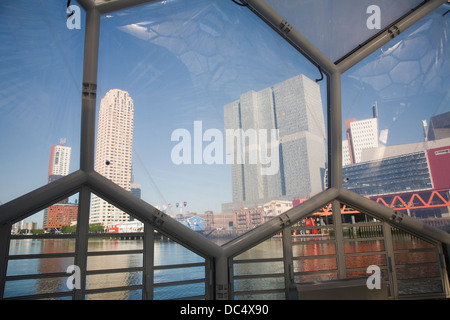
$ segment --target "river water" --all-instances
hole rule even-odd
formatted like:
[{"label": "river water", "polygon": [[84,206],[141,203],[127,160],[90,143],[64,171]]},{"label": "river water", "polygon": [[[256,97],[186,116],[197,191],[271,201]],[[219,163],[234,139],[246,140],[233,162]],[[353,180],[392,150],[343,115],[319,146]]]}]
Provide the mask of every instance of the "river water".
[{"label": "river water", "polygon": [[[315,244],[312,239],[307,243],[300,243],[293,246],[293,255],[310,257],[306,260],[294,260],[294,270],[297,282],[303,282],[336,279],[336,258],[320,258],[321,255],[335,254],[334,244],[330,243]],[[87,270],[96,270],[130,268],[138,268],[143,266],[143,254],[109,255],[101,255],[102,251],[139,250],[143,248],[143,240],[119,240],[90,238],[88,251],[100,254],[88,257]],[[234,276],[240,276],[248,274],[283,273],[283,265],[282,261],[266,263],[242,263],[244,259],[282,258],[282,239],[270,239],[235,258],[241,262],[234,265]],[[41,279],[31,279],[7,281],[5,288],[5,298],[39,293],[70,292],[67,283],[68,276],[60,276]],[[9,261],[7,276],[65,272],[69,266],[74,264],[74,257],[46,258]],[[21,239],[11,241],[10,255],[52,253],[74,253],[76,242],[72,239]],[[432,266],[419,267],[421,263],[437,262],[434,252],[419,250],[429,248],[428,244],[407,239],[395,241],[394,247],[401,249],[419,249],[418,254],[399,254],[398,259],[405,260],[401,264],[414,263],[416,269],[406,268],[409,273],[404,277],[411,278],[410,272],[420,275],[430,273],[434,275],[439,274],[439,270]],[[205,262],[203,258],[172,241],[157,240],[154,246],[154,266]],[[345,247],[345,252],[349,254],[360,252],[376,252],[366,256],[351,256],[346,258],[346,268],[366,267],[371,264],[386,266],[385,255],[375,253],[384,250],[383,241],[359,241]],[[137,271],[87,275],[86,283],[87,289],[142,285],[142,271]],[[203,266],[188,268],[175,268],[154,271],[154,283],[160,283],[204,278],[205,271]],[[164,300],[205,294],[204,283],[194,283],[180,286],[154,287],[154,300]],[[267,278],[265,279],[242,279],[233,281],[235,291],[258,289],[284,288],[283,278]],[[85,299],[141,299],[142,294],[140,289],[107,293],[90,293]],[[308,271],[321,271],[321,273],[311,276],[307,275]],[[283,299],[283,294],[271,297]],[[432,290],[441,290],[438,284]],[[355,273],[351,276],[361,275],[361,271]]]}]

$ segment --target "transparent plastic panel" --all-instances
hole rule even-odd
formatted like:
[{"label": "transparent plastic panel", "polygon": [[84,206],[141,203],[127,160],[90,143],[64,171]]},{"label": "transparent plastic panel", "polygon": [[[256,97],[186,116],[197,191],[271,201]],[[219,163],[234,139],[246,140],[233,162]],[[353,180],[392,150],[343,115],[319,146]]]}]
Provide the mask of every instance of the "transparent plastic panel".
[{"label": "transparent plastic panel", "polygon": [[343,186],[348,189],[410,216],[422,219],[431,218],[427,223],[433,224],[436,219],[449,219],[448,205],[449,201],[450,177],[448,169],[450,155],[450,59],[448,33],[450,29],[447,12],[450,8],[447,3],[427,16],[345,73],[342,80],[343,126]]},{"label": "transparent plastic panel", "polygon": [[153,279],[154,283],[153,296],[153,300],[167,300],[184,298],[187,299],[205,299],[207,294],[206,283],[206,274],[208,273],[205,259],[194,252],[179,244],[165,237],[155,235],[154,250],[154,275]]},{"label": "transparent plastic panel", "polygon": [[35,298],[50,299],[71,299],[72,291],[67,285],[68,275],[67,271],[75,262],[76,240],[75,236],[78,211],[78,193],[77,193],[50,206],[12,225],[9,246],[9,253],[7,257],[7,267],[4,297],[9,298],[27,296],[31,299]]},{"label": "transparent plastic panel", "polygon": [[319,71],[269,27],[247,9],[229,1],[217,1],[196,0],[155,2],[102,16],[101,25],[98,91],[99,116],[96,153],[96,171],[131,192],[131,184],[139,185],[141,198],[195,231],[221,243],[237,236],[263,223],[279,213],[267,214],[263,206],[275,200],[286,211],[295,199],[306,199],[323,190],[323,177],[326,164],[326,79],[316,82],[321,77]]},{"label": "transparent plastic panel", "polygon": [[335,219],[332,210],[331,204],[329,204],[313,214],[308,216],[294,224],[291,228],[291,239],[293,262],[294,281],[298,284],[333,280],[337,279],[337,271],[336,246],[334,221]]},{"label": "transparent plastic panel", "polygon": [[142,290],[144,274],[144,224],[140,221],[123,212],[109,202],[93,194],[91,198],[92,203],[102,203],[109,212],[114,212],[109,225],[104,225],[95,210],[91,209],[89,225],[87,256],[87,269],[86,284],[87,294],[85,298],[88,300],[137,300],[142,299]]},{"label": "transparent plastic panel", "polygon": [[2,180],[0,187],[0,205],[74,171],[79,168],[79,151],[81,95],[84,37],[85,30],[84,25],[85,13],[76,1],[72,1],[73,14],[71,18],[67,18],[67,2],[55,0],[45,1],[31,4],[27,1],[1,2],[0,7],[0,40],[2,44],[0,50],[0,135],[1,160],[0,173]]},{"label": "transparent plastic panel", "polygon": [[295,28],[333,61],[338,60],[381,31],[422,3],[422,0],[402,0],[398,1],[378,0],[365,0],[361,1],[353,0],[342,0],[338,2],[331,0],[265,0],[265,2],[281,15],[287,22]]},{"label": "transparent plastic panel", "polygon": [[398,281],[398,292],[400,296],[405,296],[419,294],[439,294],[444,292],[444,277],[445,270],[441,268],[442,264],[440,260],[437,245],[428,242],[396,228],[392,228],[392,232],[394,236],[394,253],[396,270],[395,270]]},{"label": "transparent plastic panel", "polygon": [[283,245],[281,238],[273,237],[255,246],[233,258],[233,286],[235,299],[285,299],[284,291],[285,289],[283,251],[282,247]]}]

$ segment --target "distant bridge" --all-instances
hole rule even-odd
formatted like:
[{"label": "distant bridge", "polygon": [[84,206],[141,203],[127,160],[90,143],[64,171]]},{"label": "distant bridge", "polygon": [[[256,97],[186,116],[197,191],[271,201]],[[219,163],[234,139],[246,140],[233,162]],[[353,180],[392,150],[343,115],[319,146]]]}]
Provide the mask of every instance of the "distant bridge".
[{"label": "distant bridge", "polygon": [[[397,211],[402,210],[408,210],[427,209],[435,208],[450,207],[450,189],[439,189],[441,190],[432,189],[430,190],[415,191],[409,192],[383,195],[367,196],[367,198],[382,204]],[[331,203],[312,215],[322,215],[327,216],[332,214],[331,207]],[[360,212],[345,205],[341,205],[341,214],[355,214]],[[308,199],[301,199],[294,202],[294,206],[306,201]]]}]

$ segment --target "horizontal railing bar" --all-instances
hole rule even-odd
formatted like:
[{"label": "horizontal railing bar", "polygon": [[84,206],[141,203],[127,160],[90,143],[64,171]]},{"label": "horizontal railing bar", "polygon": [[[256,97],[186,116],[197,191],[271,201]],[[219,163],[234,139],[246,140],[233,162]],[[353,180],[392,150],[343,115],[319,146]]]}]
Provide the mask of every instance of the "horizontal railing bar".
[{"label": "horizontal railing bar", "polygon": [[15,260],[34,259],[53,258],[60,258],[75,257],[75,253],[71,253],[57,253],[37,254],[26,254],[14,255],[10,255],[8,256],[8,260]]},{"label": "horizontal railing bar", "polygon": [[381,251],[377,251],[363,252],[345,253],[344,253],[346,257],[353,257],[364,256],[381,255],[387,255],[387,251],[383,251],[385,250]]},{"label": "horizontal railing bar", "polygon": [[[336,242],[335,239],[329,239],[325,240],[321,240],[307,241],[291,241],[292,245],[306,245],[323,244],[333,244]],[[292,239],[294,240],[294,238]]]},{"label": "horizontal railing bar", "polygon": [[172,300],[198,300],[205,299],[206,301],[206,295],[199,295],[197,296],[193,296],[177,298],[171,299]]},{"label": "horizontal railing bar", "polygon": [[291,230],[303,230],[320,229],[335,229],[335,226],[333,225],[325,225],[307,226],[295,226],[295,225],[290,227]]},{"label": "horizontal railing bar", "polygon": [[299,256],[293,257],[293,260],[308,260],[321,259],[332,258],[336,258],[336,255],[334,254],[330,254],[326,255],[322,255],[306,256]]},{"label": "horizontal railing bar", "polygon": [[206,266],[206,263],[202,262],[204,263],[197,263],[183,264],[167,265],[163,265],[153,266],[153,269],[156,270],[174,269],[185,268],[198,267],[202,267]]},{"label": "horizontal railing bar", "polygon": [[94,294],[111,292],[120,291],[126,291],[139,290],[143,290],[144,285],[133,285],[129,286],[125,286],[115,287],[103,288],[89,289],[85,290],[85,294]]},{"label": "horizontal railing bar", "polygon": [[182,285],[200,283],[206,283],[206,279],[204,278],[200,278],[202,279],[196,279],[180,281],[166,282],[157,283],[153,283],[153,287],[165,287]]},{"label": "horizontal railing bar", "polygon": [[244,291],[234,291],[233,294],[238,296],[243,295],[254,295],[259,294],[278,293],[284,293],[285,291],[285,289],[268,289],[266,290],[260,290],[248,291],[250,290]]},{"label": "horizontal railing bar", "polygon": [[252,259],[245,259],[233,260],[234,265],[235,264],[254,263],[274,262],[277,262],[284,261],[283,257],[279,257],[281,258],[270,258]]},{"label": "horizontal railing bar", "polygon": [[402,249],[394,250],[394,253],[406,253],[423,252],[435,252],[436,250],[436,248],[417,248],[415,249]]},{"label": "horizontal railing bar", "polygon": [[442,278],[438,276],[433,277],[429,277],[425,276],[423,277],[410,278],[404,279],[397,279],[397,282],[408,282],[412,281],[423,282],[431,280],[437,280],[442,281]]},{"label": "horizontal railing bar", "polygon": [[384,237],[383,236],[377,237],[359,237],[359,236],[355,238],[344,238],[344,242],[347,243],[353,242],[370,241],[384,241]]},{"label": "horizontal railing bar", "polygon": [[20,275],[16,275],[6,276],[5,279],[7,281],[12,281],[25,280],[34,279],[55,278],[59,278],[63,277],[66,278],[71,275],[65,272],[56,272],[54,273],[48,273],[36,274]]},{"label": "horizontal railing bar", "polygon": [[88,233],[88,237],[91,238],[110,238],[129,237],[142,237],[144,236],[144,232],[138,232],[132,233],[134,232],[131,232],[127,233]]},{"label": "horizontal railing bar", "polygon": [[[366,272],[367,271],[367,267],[359,267],[355,268],[346,268],[346,271],[350,271],[353,272],[358,271],[362,271]],[[388,266],[386,265],[376,265],[382,270],[388,269]]]},{"label": "horizontal railing bar", "polygon": [[446,292],[440,292],[442,293],[436,292],[438,293],[428,293],[414,294],[416,293],[408,294],[400,294],[399,292],[399,298],[403,299],[404,300],[410,300],[408,299],[415,300],[421,300],[430,299],[428,300],[435,299],[444,299],[448,298],[445,293]]},{"label": "horizontal railing bar", "polygon": [[36,300],[48,298],[63,297],[72,297],[73,300],[73,293],[72,291],[68,291],[66,292],[44,293],[40,294],[27,295],[21,296],[5,297],[2,299],[7,300],[32,300],[36,299]]},{"label": "horizontal railing bar", "polygon": [[[338,269],[336,268],[332,269],[323,270],[311,271],[300,271],[294,272],[294,276],[299,275],[299,276],[310,275],[322,274],[331,273],[337,273]],[[299,284],[301,284],[300,282]]]},{"label": "horizontal railing bar", "polygon": [[106,269],[87,270],[85,275],[92,275],[105,274],[120,273],[135,272],[139,272],[144,271],[144,267],[134,267],[130,268],[126,268]]},{"label": "horizontal railing bar", "polygon": [[20,235],[10,235],[11,239],[21,239],[19,240],[26,239],[76,239],[76,234],[57,234],[59,235],[51,234],[46,234],[26,235],[22,235],[18,234]]},{"label": "horizontal railing bar", "polygon": [[440,267],[438,261],[433,261],[435,262],[428,262],[418,263],[404,264],[400,264],[396,263],[396,268],[407,267],[416,267],[433,266]]},{"label": "horizontal railing bar", "polygon": [[369,227],[376,226],[383,226],[383,222],[357,222],[353,223],[343,223],[342,226],[344,228],[358,227],[365,226]]},{"label": "horizontal railing bar", "polygon": [[285,274],[283,273],[273,273],[271,274],[258,274],[240,275],[233,275],[233,280],[254,279],[257,278],[270,278],[285,277]]},{"label": "horizontal railing bar", "polygon": [[144,250],[142,249],[137,249],[135,250],[126,250],[108,251],[91,251],[87,252],[87,256],[94,256],[113,255],[119,255],[138,254],[143,254]]}]

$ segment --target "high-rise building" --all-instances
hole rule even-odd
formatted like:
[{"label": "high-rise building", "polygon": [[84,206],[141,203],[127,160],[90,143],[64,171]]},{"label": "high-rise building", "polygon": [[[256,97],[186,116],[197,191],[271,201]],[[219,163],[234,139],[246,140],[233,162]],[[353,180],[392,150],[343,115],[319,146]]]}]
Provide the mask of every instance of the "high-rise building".
[{"label": "high-rise building", "polygon": [[[325,128],[323,110],[319,85],[302,74],[257,92],[253,91],[242,94],[238,100],[226,105],[224,109],[224,120],[227,133],[227,157],[231,156],[234,160],[231,165],[232,177],[232,202],[223,204],[222,211],[227,212],[244,207],[253,207],[257,205],[262,205],[272,200],[292,200],[300,197],[306,198],[324,189],[322,184],[325,167]],[[259,155],[270,155],[271,164],[264,161],[251,162],[252,154],[254,150],[259,150]],[[229,140],[228,130],[234,130],[233,142]],[[252,144],[251,133],[257,133],[257,137]],[[276,141],[274,145],[273,132],[277,134]],[[263,173],[262,169],[268,169],[268,165],[271,169]]]},{"label": "high-rise building", "polygon": [[[64,176],[68,175],[70,166],[71,151],[71,147],[65,146],[66,140],[65,138],[61,138],[59,145],[52,145],[50,152],[50,158],[48,171],[47,182],[51,183],[59,179]],[[48,214],[50,207],[45,209],[44,208],[43,219],[43,228],[46,229],[48,222]],[[68,197],[58,202],[60,204],[68,204]]]},{"label": "high-rise building", "polygon": [[134,195],[139,198],[141,198],[141,185],[139,184],[131,183],[130,188],[130,192]]},{"label": "high-rise building", "polygon": [[445,138],[450,137],[450,111],[448,112],[431,117],[429,125],[428,130],[427,136],[428,140],[437,140]]},{"label": "high-rise building", "polygon": [[[132,171],[132,152],[134,113],[133,100],[126,91],[115,89],[111,89],[104,97],[101,101],[98,120],[98,125],[96,149],[95,170],[127,191],[131,191]],[[129,220],[129,216],[109,203],[96,196],[93,196],[91,210],[90,223],[101,223],[105,226]]]},{"label": "high-rise building", "polygon": [[61,139],[59,145],[53,145],[51,148],[49,165],[48,172],[48,181],[49,183],[58,179],[58,177],[64,176],[68,175],[69,171],[70,163],[71,151],[71,147],[65,146],[66,139]]},{"label": "high-rise building", "polygon": [[[376,104],[373,108],[373,117],[368,119],[358,120],[353,118],[345,120],[345,124],[347,140],[343,140],[343,165],[353,164],[361,162],[361,154],[362,150],[372,148],[377,148],[379,144],[378,115]],[[344,146],[345,143],[348,146]]]}]

